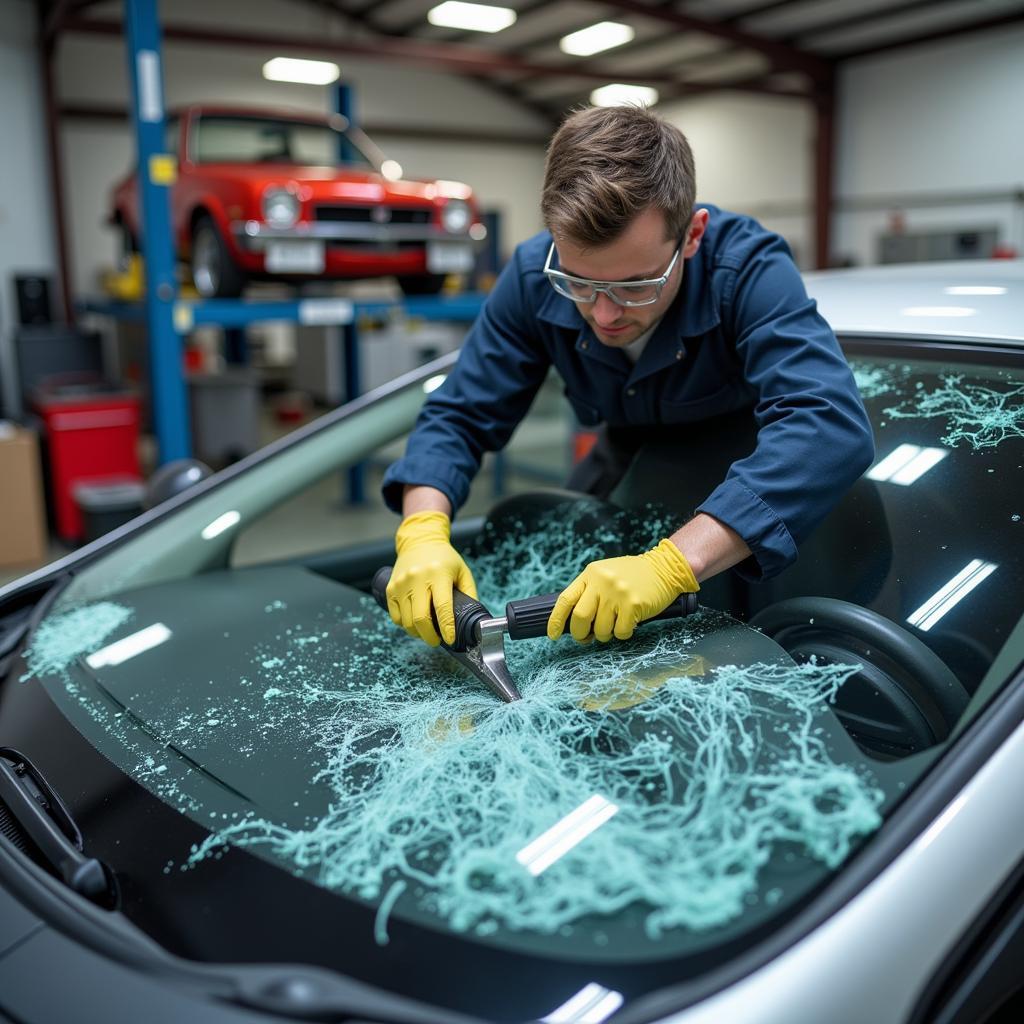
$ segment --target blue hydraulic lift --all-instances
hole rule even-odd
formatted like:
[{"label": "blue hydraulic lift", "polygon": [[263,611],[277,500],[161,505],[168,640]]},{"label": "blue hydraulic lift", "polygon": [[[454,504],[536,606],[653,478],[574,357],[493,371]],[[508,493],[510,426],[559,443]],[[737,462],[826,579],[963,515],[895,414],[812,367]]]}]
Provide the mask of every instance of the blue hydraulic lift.
[{"label": "blue hydraulic lift", "polygon": [[144,255],[146,287],[145,316],[149,340],[151,388],[159,461],[163,463],[190,455],[191,445],[185,385],[181,368],[181,342],[174,325],[173,312],[176,296],[175,263],[171,232],[169,190],[174,181],[177,167],[174,158],[165,152],[165,127],[160,32],[155,0],[125,0],[125,23],[129,76],[132,86],[132,117],[137,149],[137,188],[142,227],[141,247]]},{"label": "blue hydraulic lift", "polygon": [[[230,361],[245,361],[244,329],[251,324],[273,321],[343,327],[346,400],[353,400],[361,393],[357,324],[362,318],[386,316],[399,309],[410,316],[427,320],[473,322],[482,307],[484,295],[472,293],[449,297],[410,297],[401,302],[355,302],[342,298],[314,298],[287,300],[222,299],[195,301],[178,298],[175,276],[175,255],[171,229],[169,191],[176,177],[176,159],[165,151],[163,85],[160,32],[156,0],[125,0],[125,23],[128,65],[133,92],[132,115],[138,156],[137,183],[142,225],[141,249],[145,267],[146,293],[144,304],[90,300],[80,304],[82,310],[122,320],[145,320],[149,339],[151,393],[160,464],[191,455],[187,392],[182,367],[182,336],[199,326],[215,325],[224,329]],[[337,110],[352,121],[353,95],[348,87],[339,85],[335,97]],[[349,501],[364,500],[362,466],[349,471]]]}]

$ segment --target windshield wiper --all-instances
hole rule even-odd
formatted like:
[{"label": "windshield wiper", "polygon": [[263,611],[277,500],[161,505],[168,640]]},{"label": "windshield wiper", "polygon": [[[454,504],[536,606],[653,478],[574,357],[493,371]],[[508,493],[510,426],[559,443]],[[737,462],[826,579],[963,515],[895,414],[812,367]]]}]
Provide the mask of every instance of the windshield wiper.
[{"label": "windshield wiper", "polygon": [[15,825],[14,833],[21,832],[29,839],[44,859],[70,888],[81,895],[110,909],[116,902],[116,891],[113,873],[99,859],[88,857],[82,852],[84,844],[81,833],[64,804],[29,760],[12,748],[0,747],[0,817],[9,816]]}]

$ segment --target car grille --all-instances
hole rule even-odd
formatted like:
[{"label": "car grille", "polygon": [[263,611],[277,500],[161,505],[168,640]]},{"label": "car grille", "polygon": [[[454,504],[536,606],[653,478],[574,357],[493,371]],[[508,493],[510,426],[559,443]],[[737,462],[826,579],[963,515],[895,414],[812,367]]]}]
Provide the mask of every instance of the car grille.
[{"label": "car grille", "polygon": [[315,206],[313,211],[314,219],[321,222],[400,224],[429,224],[432,218],[432,210],[428,209],[382,207],[378,206],[357,206],[320,204]]}]

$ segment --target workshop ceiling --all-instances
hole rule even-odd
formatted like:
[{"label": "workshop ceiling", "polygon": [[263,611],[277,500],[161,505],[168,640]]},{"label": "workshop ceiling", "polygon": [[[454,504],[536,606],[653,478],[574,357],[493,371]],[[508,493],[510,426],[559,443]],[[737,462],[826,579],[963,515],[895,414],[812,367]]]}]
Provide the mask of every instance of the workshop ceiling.
[{"label": "workshop ceiling", "polygon": [[[661,102],[725,89],[764,94],[810,97],[830,93],[834,68],[842,60],[1024,22],[1024,0],[619,0],[613,3],[582,0],[489,0],[516,11],[516,23],[494,34],[431,25],[427,14],[441,0],[290,0],[334,22],[330,40],[248,32],[235,23],[220,25],[212,4],[202,25],[179,20],[174,2],[161,5],[165,39],[258,47],[274,37],[283,49],[402,62],[466,75],[555,124],[566,110],[588,101],[591,91],[602,84],[623,83],[657,88]],[[119,4],[95,0],[37,0],[50,28],[120,34]],[[589,56],[571,56],[558,45],[564,36],[605,20],[629,25],[634,37],[628,42]]]},{"label": "workshop ceiling", "polygon": [[[812,94],[828,81],[836,61],[1024,20],[1024,0],[675,0],[623,0],[617,4],[578,0],[491,0],[517,12],[517,22],[497,34],[438,27],[427,22],[427,14],[440,0],[294,0],[330,12],[359,31],[362,39],[408,40],[423,54],[425,45],[436,47],[439,60],[456,47],[495,55],[494,67],[468,72],[554,121],[569,107],[586,101],[600,79],[656,87],[663,100],[725,88],[781,94]],[[589,57],[569,56],[558,47],[561,37],[602,21],[624,22],[635,31],[632,41]]]}]

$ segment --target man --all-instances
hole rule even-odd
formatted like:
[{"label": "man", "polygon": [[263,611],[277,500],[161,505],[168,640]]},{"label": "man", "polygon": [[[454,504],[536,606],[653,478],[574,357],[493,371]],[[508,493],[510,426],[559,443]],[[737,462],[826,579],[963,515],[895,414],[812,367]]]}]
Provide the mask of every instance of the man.
[{"label": "man", "polygon": [[450,517],[463,502],[485,451],[501,450],[524,415],[551,365],[558,369],[578,417],[587,425],[606,424],[597,449],[569,484],[604,497],[618,481],[643,436],[674,438],[684,468],[688,449],[730,415],[746,418],[757,431],[753,450],[732,463],[690,519],[648,553],[591,562],[562,593],[547,625],[551,640],[561,635],[567,622],[575,640],[628,638],[636,626],[702,581],[733,566],[749,580],[775,575],[796,558],[798,545],[873,460],[872,434],[855,383],[832,332],[809,299],[785,243],[750,219],[711,206],[696,208],[693,159],[683,134],[645,108],[617,107],[578,110],[557,131],[548,150],[541,209],[548,230],[520,245],[472,327],[452,373],[426,403],[403,457],[388,469],[383,484],[384,500],[404,517],[396,535],[396,560],[387,596],[393,620],[432,646],[439,642],[430,609],[447,644],[454,641],[452,586],[476,597],[471,571],[449,542]]}]

